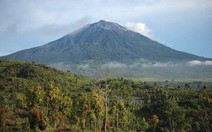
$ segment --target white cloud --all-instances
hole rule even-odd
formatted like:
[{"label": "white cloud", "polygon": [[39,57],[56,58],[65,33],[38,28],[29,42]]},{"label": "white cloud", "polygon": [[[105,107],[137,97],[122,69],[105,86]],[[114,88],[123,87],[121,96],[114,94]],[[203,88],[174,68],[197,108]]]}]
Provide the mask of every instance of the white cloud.
[{"label": "white cloud", "polygon": [[77,67],[79,69],[86,69],[90,68],[90,65],[88,64],[82,64]]},{"label": "white cloud", "polygon": [[176,65],[176,64],[169,62],[147,62],[139,64],[143,67],[157,67],[155,68],[160,67],[170,67]]},{"label": "white cloud", "polygon": [[188,62],[189,66],[202,66],[200,65],[208,66],[212,66],[212,61],[206,60],[208,61],[205,61],[193,60],[194,61],[190,61]]},{"label": "white cloud", "polygon": [[178,64],[176,64],[169,62],[150,62],[146,61],[142,62],[137,61],[131,64],[127,64],[116,62],[110,62],[101,66],[103,67],[101,68],[106,69],[118,69],[133,68],[138,68],[145,67],[143,68],[153,67],[157,67],[155,68],[160,67],[169,67],[177,65]]},{"label": "white cloud", "polygon": [[194,66],[201,65],[204,63],[198,60],[192,60],[194,61],[190,61],[187,63],[191,66]]},{"label": "white cloud", "polygon": [[[1,31],[7,32],[8,31],[12,32],[16,31],[17,32],[29,30],[38,29],[44,26],[48,26],[55,29],[56,28],[50,25],[59,25],[59,27],[69,25],[82,18],[87,17],[91,18],[86,23],[91,21],[95,22],[101,19],[108,19],[115,22],[122,23],[126,22],[130,20],[134,20],[138,21],[143,19],[147,17],[153,17],[157,19],[161,17],[166,17],[168,20],[167,14],[176,15],[174,12],[179,13],[181,17],[183,11],[193,12],[193,10],[200,9],[206,12],[211,11],[212,4],[212,0],[197,0],[193,1],[173,0],[158,0],[160,1],[152,0],[142,0],[144,1],[136,0],[131,1],[125,0],[119,0],[115,1],[111,0],[105,1],[96,0],[92,1],[86,0],[80,0],[76,1],[72,0],[63,0],[59,1],[55,0],[38,0],[34,1],[24,0],[20,0],[17,2],[13,2],[5,0],[0,0],[0,7],[1,8],[0,17],[1,18],[0,25]],[[149,33],[151,31],[142,23],[131,23],[145,35]],[[201,13],[201,17],[204,13]]]},{"label": "white cloud", "polygon": [[[33,47],[39,44],[45,44],[38,41],[38,37],[43,40],[49,37],[53,37],[48,40],[54,40],[83,26],[86,24],[96,22],[103,19],[118,23],[124,26],[127,22],[131,21],[135,30],[151,38],[151,31],[145,24],[152,28],[153,35],[169,33],[171,32],[164,28],[168,27],[168,29],[177,23],[176,27],[185,23],[195,22],[192,24],[201,23],[201,27],[196,26],[195,28],[204,30],[204,26],[211,27],[211,22],[212,0],[141,0],[131,0],[133,1],[125,0],[105,0],[107,1],[95,0],[92,1],[88,0],[38,0],[34,1],[24,0],[13,1],[7,0],[0,0],[0,36],[4,35],[5,37],[0,39],[0,47],[4,47],[2,51],[11,52],[18,51],[16,50],[11,50],[12,47],[18,47],[21,49],[29,48],[22,42],[33,44]],[[13,37],[16,42],[12,44],[7,36]],[[157,27],[161,27],[162,30],[158,30]],[[180,34],[184,35],[182,29]],[[163,35],[168,39],[170,38],[166,35]],[[10,45],[8,49],[5,45]],[[135,22],[146,22],[144,23],[137,23]],[[173,33],[176,31],[172,30],[171,31]],[[162,40],[164,38],[157,38]]]},{"label": "white cloud", "polygon": [[110,62],[101,66],[103,67],[101,68],[108,69],[118,69],[127,68],[127,65],[122,63],[116,62]]},{"label": "white cloud", "polygon": [[212,61],[205,61],[205,63],[204,61],[205,65],[212,65]]},{"label": "white cloud", "polygon": [[167,67],[172,65],[172,64],[168,62],[169,63],[157,62],[150,65],[153,67]]},{"label": "white cloud", "polygon": [[138,23],[128,22],[128,24],[127,22],[125,26],[129,29],[133,31],[137,32],[148,37],[151,37],[151,30],[143,23]]}]

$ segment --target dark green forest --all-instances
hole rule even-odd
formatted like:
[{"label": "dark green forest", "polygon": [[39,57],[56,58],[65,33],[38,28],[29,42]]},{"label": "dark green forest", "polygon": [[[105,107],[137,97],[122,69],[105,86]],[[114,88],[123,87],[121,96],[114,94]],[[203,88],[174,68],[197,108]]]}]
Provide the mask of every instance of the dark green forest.
[{"label": "dark green forest", "polygon": [[106,75],[104,79],[99,79],[89,78],[69,72],[63,72],[47,66],[39,64],[17,61],[0,61],[0,131],[60,131],[83,132],[103,131],[114,132],[139,132],[143,131],[148,132],[212,132],[212,88],[206,85],[201,88],[194,88],[188,85],[182,86],[165,86],[155,83],[151,83],[121,78],[110,78]]}]

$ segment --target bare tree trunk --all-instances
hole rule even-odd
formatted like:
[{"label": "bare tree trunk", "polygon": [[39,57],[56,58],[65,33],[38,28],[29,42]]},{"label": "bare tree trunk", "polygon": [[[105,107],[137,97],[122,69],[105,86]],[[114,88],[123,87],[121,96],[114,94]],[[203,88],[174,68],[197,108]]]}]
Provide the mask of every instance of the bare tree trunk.
[{"label": "bare tree trunk", "polygon": [[107,120],[107,90],[105,93],[105,110],[104,117],[105,115],[104,122],[104,131],[106,132],[107,130],[107,122],[106,124]]},{"label": "bare tree trunk", "polygon": [[120,130],[118,130],[119,128],[119,119],[118,121],[119,116],[118,111],[119,113],[118,108],[119,96],[117,100],[117,105],[116,118],[116,126],[117,132]]}]

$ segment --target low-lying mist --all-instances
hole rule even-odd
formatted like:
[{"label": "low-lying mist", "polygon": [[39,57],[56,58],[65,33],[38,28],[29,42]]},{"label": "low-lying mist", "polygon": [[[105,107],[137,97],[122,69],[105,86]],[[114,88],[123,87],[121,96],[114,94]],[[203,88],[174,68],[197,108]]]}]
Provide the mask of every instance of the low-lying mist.
[{"label": "low-lying mist", "polygon": [[175,79],[186,78],[212,78],[212,61],[205,61],[193,60],[182,63],[172,62],[159,62],[155,61],[155,62],[144,60],[139,60],[129,64],[114,61],[102,64],[88,63],[84,63],[77,65],[67,65],[62,63],[51,65],[52,66],[59,69],[64,70],[68,70],[75,73],[80,74],[91,77],[100,77],[100,73],[106,72],[111,73],[111,77],[117,77],[138,78],[171,78]]}]

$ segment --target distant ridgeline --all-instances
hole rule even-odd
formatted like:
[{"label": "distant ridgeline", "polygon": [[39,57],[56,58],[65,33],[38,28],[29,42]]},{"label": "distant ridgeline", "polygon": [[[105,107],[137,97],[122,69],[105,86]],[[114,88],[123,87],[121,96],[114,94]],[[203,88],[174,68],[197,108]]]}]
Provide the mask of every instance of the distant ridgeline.
[{"label": "distant ridgeline", "polygon": [[129,30],[126,28],[118,24],[101,20],[96,23],[90,24],[72,33],[66,35],[59,39],[39,47],[23,50],[4,57],[0,57],[0,59],[9,59],[33,61],[44,64],[63,70],[69,70],[79,74],[81,74],[92,77],[96,77],[96,74],[103,70],[108,70],[113,71],[113,76],[120,77],[139,78],[137,77],[162,78],[212,78],[212,59],[201,57],[172,49],[140,34]]}]

